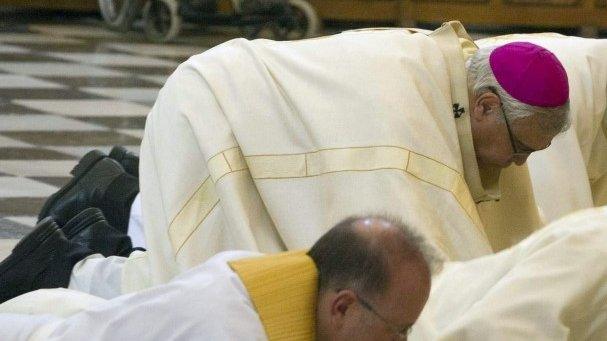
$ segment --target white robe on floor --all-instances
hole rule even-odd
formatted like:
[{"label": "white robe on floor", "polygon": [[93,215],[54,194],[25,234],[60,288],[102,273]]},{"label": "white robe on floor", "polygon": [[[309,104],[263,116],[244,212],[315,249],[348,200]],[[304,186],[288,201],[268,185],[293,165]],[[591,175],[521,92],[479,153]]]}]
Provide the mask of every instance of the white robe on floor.
[{"label": "white robe on floor", "polygon": [[[434,279],[430,298],[411,335],[410,340],[447,341],[507,341],[604,340],[607,335],[607,221],[607,206],[576,213],[555,222],[508,250],[469,261],[447,263],[443,271]],[[222,253],[164,285],[109,300],[65,289],[41,290],[23,295],[0,305],[0,329],[7,340],[27,340],[28,336],[37,335],[30,340],[167,340],[172,339],[195,340],[261,340],[265,338],[262,325],[239,278],[225,264],[226,260],[250,256],[252,253]]]},{"label": "white robe on floor", "polygon": [[266,339],[264,328],[244,286],[239,278],[228,265],[227,261],[259,255],[251,252],[234,251],[218,254],[205,263],[173,279],[170,283],[134,293],[107,300],[72,290],[62,289],[40,290],[23,295],[0,305],[0,339],[14,341],[59,340],[63,341],[174,340],[223,340],[230,341]]}]

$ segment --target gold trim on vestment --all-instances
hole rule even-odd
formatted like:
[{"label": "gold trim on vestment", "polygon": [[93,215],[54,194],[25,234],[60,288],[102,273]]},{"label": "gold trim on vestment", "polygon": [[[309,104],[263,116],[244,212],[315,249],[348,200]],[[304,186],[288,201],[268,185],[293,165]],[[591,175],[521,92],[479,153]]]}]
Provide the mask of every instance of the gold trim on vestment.
[{"label": "gold trim on vestment", "polygon": [[169,237],[175,255],[177,255],[183,246],[191,236],[203,222],[211,211],[215,208],[219,200],[214,188],[214,183],[210,177],[207,177],[201,184],[175,217],[170,224],[168,229]]},{"label": "gold trim on vestment", "polygon": [[258,180],[304,178],[342,172],[373,171],[391,169],[405,172],[425,182],[451,192],[457,201],[480,231],[484,234],[481,221],[463,176],[454,169],[438,161],[428,157],[397,146],[370,146],[368,147],[338,148],[326,149],[308,153],[273,155],[257,155],[245,156],[252,178]]},{"label": "gold trim on vestment", "polygon": [[[202,223],[206,217],[217,204],[219,200],[214,188],[215,183],[233,172],[248,171],[254,180],[276,180],[314,177],[343,172],[363,172],[383,170],[399,170],[427,183],[438,187],[451,193],[478,229],[484,234],[483,226],[464,178],[458,171],[436,160],[398,146],[366,146],[360,147],[323,149],[307,153],[243,156],[239,148],[231,148],[212,157],[207,163],[210,175],[187,202],[170,225],[169,233],[173,249],[176,255],[183,245]],[[193,226],[187,222],[195,222]]]},{"label": "gold trim on vestment", "polygon": [[219,153],[210,158],[207,162],[207,167],[214,183],[216,183],[224,176],[230,173],[239,171],[246,170],[247,166],[239,147],[233,147]]},{"label": "gold trim on vestment", "polygon": [[443,53],[444,57],[450,77],[452,103],[456,104],[463,109],[460,114],[455,119],[456,126],[462,159],[465,180],[475,202],[493,199],[488,194],[482,183],[475,152],[471,130],[469,101],[468,92],[467,73],[465,67],[465,54],[470,56],[475,52],[477,48],[472,39],[467,33],[464,27],[457,20],[443,24],[439,29],[428,35],[433,38]]}]

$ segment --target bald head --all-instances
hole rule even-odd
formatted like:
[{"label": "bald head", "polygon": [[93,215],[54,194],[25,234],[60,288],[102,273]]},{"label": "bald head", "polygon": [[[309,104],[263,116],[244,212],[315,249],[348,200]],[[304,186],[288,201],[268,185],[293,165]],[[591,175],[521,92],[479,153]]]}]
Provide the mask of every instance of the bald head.
[{"label": "bald head", "polygon": [[362,238],[368,246],[368,250],[372,252],[377,252],[379,256],[383,259],[384,265],[389,268],[388,271],[403,262],[417,262],[423,264],[426,269],[430,272],[430,266],[426,261],[420,244],[423,240],[420,236],[407,233],[408,229],[403,224],[392,219],[380,216],[370,216],[353,220],[352,226],[353,232]]},{"label": "bald head", "polygon": [[319,271],[319,290],[348,286],[353,286],[371,296],[380,293],[387,287],[391,271],[403,262],[418,262],[428,273],[432,272],[439,262],[438,258],[433,252],[423,237],[396,219],[384,216],[375,215],[362,217],[351,217],[344,220],[335,226],[318,240],[308,253],[315,262]]},{"label": "bald head", "polygon": [[[381,340],[380,335],[385,335],[387,339],[393,338],[394,330],[404,330],[411,326],[423,308],[429,293],[431,272],[439,261],[421,236],[397,220],[383,216],[350,217],[335,226],[318,240],[308,253],[316,264],[319,274],[319,290],[317,320],[317,331],[319,340],[367,340]],[[373,311],[380,312],[383,317],[370,318],[368,314]]]}]

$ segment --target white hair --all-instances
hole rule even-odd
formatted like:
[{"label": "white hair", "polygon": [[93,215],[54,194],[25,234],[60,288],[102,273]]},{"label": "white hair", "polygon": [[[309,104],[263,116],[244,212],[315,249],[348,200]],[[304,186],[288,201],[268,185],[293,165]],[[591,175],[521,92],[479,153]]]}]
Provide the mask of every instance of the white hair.
[{"label": "white hair", "polygon": [[501,98],[502,108],[495,108],[503,110],[504,114],[508,116],[509,121],[513,121],[536,114],[540,116],[540,125],[547,133],[556,134],[566,131],[570,125],[570,113],[569,100],[561,106],[548,108],[535,106],[523,103],[515,99],[501,87],[494,75],[489,62],[489,57],[496,46],[480,48],[466,63],[468,74],[468,87],[476,98],[486,92],[492,92]]}]

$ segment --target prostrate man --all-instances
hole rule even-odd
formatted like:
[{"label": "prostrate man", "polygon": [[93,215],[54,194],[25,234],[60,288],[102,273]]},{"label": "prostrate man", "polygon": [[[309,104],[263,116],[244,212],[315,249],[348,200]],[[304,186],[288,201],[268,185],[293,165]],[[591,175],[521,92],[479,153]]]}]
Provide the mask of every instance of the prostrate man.
[{"label": "prostrate man", "polygon": [[[39,315],[0,313],[0,327],[4,340],[166,340],[170,339],[199,340],[383,340],[404,339],[421,312],[429,294],[431,273],[441,263],[421,236],[400,222],[381,217],[348,218],[323,235],[308,253],[294,252],[265,256],[250,252],[236,251],[222,253],[161,286],[109,300],[94,298],[78,292],[57,290],[33,292],[1,305],[4,312],[13,307],[36,307]],[[53,296],[64,303],[54,306],[37,306],[34,302],[39,295]],[[40,315],[44,311],[54,315]]]},{"label": "prostrate man", "polygon": [[[428,294],[429,264],[437,264],[429,246],[407,228],[382,218],[348,219],[319,240],[309,253],[313,262],[301,253],[291,253],[233,261],[255,255],[249,252],[232,252],[224,253],[160,286],[107,301],[97,297],[64,289],[42,290],[23,295],[0,305],[0,324],[4,336],[12,340],[30,337],[36,339],[117,339],[137,337],[143,339],[264,339],[277,340],[282,338],[312,340],[315,334],[319,340],[381,340],[403,335],[419,313]],[[551,224],[511,249],[465,262],[446,263],[443,270],[434,280],[430,298],[411,336],[413,340],[467,341],[496,340],[602,340],[607,333],[607,262],[607,206],[574,214]],[[379,271],[383,266],[387,274]]]},{"label": "prostrate man", "polygon": [[[113,291],[130,292],[165,282],[223,250],[232,249],[272,252],[310,247],[336,221],[359,212],[380,211],[397,216],[417,227],[451,260],[469,259],[493,252],[475,205],[479,201],[499,199],[494,182],[502,166],[524,162],[529,153],[547,147],[554,136],[567,128],[569,122],[567,75],[554,55],[535,45],[516,44],[494,51],[479,51],[466,70],[464,52],[474,54],[474,45],[460,23],[449,23],[428,35],[401,29],[348,32],[319,39],[291,42],[233,40],[187,60],[166,82],[148,119],[141,151],[140,180],[147,253],[136,252],[123,262],[104,263],[103,259],[88,259],[75,267],[71,281],[75,289],[96,293],[107,282],[94,278],[100,274],[119,280]],[[86,179],[98,177],[97,162],[83,165]],[[106,186],[91,186],[87,191],[104,193]],[[83,197],[66,195],[56,203],[63,208],[62,201]]]},{"label": "prostrate man", "polygon": [[434,278],[430,298],[411,336],[411,340],[456,341],[477,341],[570,340],[583,341],[605,340],[607,336],[607,247],[607,206],[577,212],[555,221],[508,250],[466,262],[456,262],[446,263],[441,273]]}]

